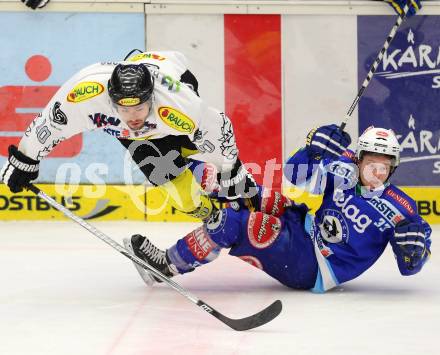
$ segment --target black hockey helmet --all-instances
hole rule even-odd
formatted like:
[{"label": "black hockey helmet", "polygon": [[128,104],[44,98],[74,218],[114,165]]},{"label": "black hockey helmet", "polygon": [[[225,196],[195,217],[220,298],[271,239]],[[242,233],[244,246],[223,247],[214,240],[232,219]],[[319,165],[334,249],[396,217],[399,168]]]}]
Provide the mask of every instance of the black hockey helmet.
[{"label": "black hockey helmet", "polygon": [[147,101],[151,98],[154,86],[154,80],[146,66],[142,64],[118,64],[114,69],[112,74],[108,82],[108,90],[110,98],[115,104],[125,106],[134,106]]}]

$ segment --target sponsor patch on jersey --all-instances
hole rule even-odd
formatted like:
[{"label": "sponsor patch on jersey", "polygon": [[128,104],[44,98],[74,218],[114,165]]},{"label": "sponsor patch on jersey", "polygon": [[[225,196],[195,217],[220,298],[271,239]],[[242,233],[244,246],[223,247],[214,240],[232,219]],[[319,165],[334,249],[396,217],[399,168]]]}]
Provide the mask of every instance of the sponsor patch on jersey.
[{"label": "sponsor patch on jersey", "polygon": [[281,221],[276,217],[269,215],[261,213],[251,213],[249,216],[247,229],[249,241],[250,241],[251,245],[258,249],[263,249],[269,247],[277,238],[280,233],[281,229]]},{"label": "sponsor patch on jersey", "polygon": [[138,54],[133,56],[128,59],[128,61],[134,62],[147,59],[152,59],[160,61],[164,61],[167,58],[158,54],[152,53],[140,53]]},{"label": "sponsor patch on jersey", "polygon": [[347,219],[353,222],[353,228],[359,233],[364,233],[365,231],[372,222],[372,220],[367,214],[363,214],[359,207],[355,204],[349,202],[355,197],[352,195],[345,195],[343,191],[336,189],[333,194],[333,201],[336,207],[340,208],[341,214]]},{"label": "sponsor patch on jersey", "polygon": [[385,220],[393,225],[395,225],[400,221],[404,219],[404,217],[396,207],[389,201],[382,198],[375,196],[371,197],[373,198],[367,200],[367,203],[373,207]]},{"label": "sponsor patch on jersey", "polygon": [[344,189],[349,189],[353,187],[357,184],[358,180],[358,175],[359,173],[357,165],[353,163],[348,163],[340,161],[334,161],[325,167],[327,171],[331,173],[336,177],[342,178],[343,181],[336,180],[339,188],[342,188],[341,184],[343,184]]},{"label": "sponsor patch on jersey", "polygon": [[187,133],[191,133],[195,130],[195,125],[193,121],[187,116],[181,112],[171,107],[163,106],[158,108],[158,112],[159,116],[164,123],[170,127],[180,132]]},{"label": "sponsor patch on jersey", "polygon": [[201,226],[186,236],[184,239],[188,247],[195,258],[200,261],[204,260],[212,251],[216,245],[211,239],[202,226]]},{"label": "sponsor patch on jersey", "polygon": [[412,207],[410,202],[405,198],[402,196],[401,196],[394,191],[390,189],[387,189],[386,194],[396,201],[412,215],[415,214],[414,208]]},{"label": "sponsor patch on jersey", "polygon": [[135,106],[139,104],[140,102],[140,98],[123,98],[119,100],[118,99],[118,104],[122,106]]},{"label": "sponsor patch on jersey", "polygon": [[74,87],[67,95],[67,102],[78,103],[90,99],[99,95],[104,91],[104,87],[101,83],[95,82],[81,82]]},{"label": "sponsor patch on jersey", "polygon": [[350,150],[346,149],[348,150],[345,150],[342,154],[342,156],[346,157],[353,161],[354,162],[356,161],[356,157],[354,152]]},{"label": "sponsor patch on jersey", "polygon": [[347,243],[349,235],[347,223],[342,215],[339,211],[332,209],[325,209],[323,212],[321,222],[319,225],[319,229],[321,237],[328,243],[339,243],[343,242]]},{"label": "sponsor patch on jersey", "polygon": [[244,261],[253,266],[261,270],[263,270],[263,267],[261,263],[256,257],[248,255],[244,256],[239,256],[237,257]]}]

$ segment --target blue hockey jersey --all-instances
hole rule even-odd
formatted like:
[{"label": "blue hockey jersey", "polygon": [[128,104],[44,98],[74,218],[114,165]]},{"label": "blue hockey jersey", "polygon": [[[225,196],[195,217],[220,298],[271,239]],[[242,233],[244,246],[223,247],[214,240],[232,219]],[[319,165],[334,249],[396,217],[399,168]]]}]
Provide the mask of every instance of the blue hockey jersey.
[{"label": "blue hockey jersey", "polygon": [[[314,242],[319,269],[314,291],[323,292],[341,283],[354,279],[372,266],[384,251],[394,234],[394,227],[399,221],[406,219],[412,222],[421,222],[425,230],[426,242],[426,250],[423,261],[416,268],[409,270],[398,264],[401,275],[410,275],[418,272],[429,257],[431,241],[430,237],[431,229],[427,223],[418,215],[415,202],[402,191],[393,185],[388,183],[380,189],[373,191],[366,190],[358,184],[358,168],[354,161],[354,153],[348,150],[337,160],[331,160],[327,159],[319,160],[310,157],[306,149],[302,149],[289,158],[284,169],[285,176],[291,183],[312,193],[323,195],[323,201],[314,218],[309,218],[306,227]],[[403,257],[396,254],[396,258]]]}]

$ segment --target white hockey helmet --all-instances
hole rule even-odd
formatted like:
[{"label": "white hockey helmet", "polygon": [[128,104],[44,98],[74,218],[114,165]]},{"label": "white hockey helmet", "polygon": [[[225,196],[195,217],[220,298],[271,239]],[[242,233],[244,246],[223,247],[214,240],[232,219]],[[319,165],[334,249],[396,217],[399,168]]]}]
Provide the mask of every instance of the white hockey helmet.
[{"label": "white hockey helmet", "polygon": [[375,126],[371,126],[366,129],[358,139],[357,145],[356,156],[358,160],[361,160],[363,153],[367,152],[371,152],[376,153],[387,155],[392,157],[392,165],[394,169],[399,165],[400,161],[400,145],[395,134],[393,130],[389,129],[379,128],[373,127]]}]

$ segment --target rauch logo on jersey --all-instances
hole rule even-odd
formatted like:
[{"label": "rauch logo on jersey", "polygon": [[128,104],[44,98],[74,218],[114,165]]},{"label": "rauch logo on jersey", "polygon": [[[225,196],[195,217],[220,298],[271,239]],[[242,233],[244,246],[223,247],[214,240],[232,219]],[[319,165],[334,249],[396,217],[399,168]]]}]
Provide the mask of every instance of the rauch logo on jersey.
[{"label": "rauch logo on jersey", "polygon": [[78,103],[90,99],[99,95],[105,90],[102,84],[97,82],[81,82],[74,87],[67,95],[67,101],[74,103]]},{"label": "rauch logo on jersey", "polygon": [[161,107],[158,109],[158,113],[163,122],[172,128],[178,131],[186,133],[191,133],[195,130],[195,125],[193,121],[189,117],[177,110],[173,108],[169,107]]},{"label": "rauch logo on jersey", "polygon": [[140,53],[129,58],[128,61],[130,61],[134,62],[146,59],[152,59],[160,61],[166,60],[166,57],[162,56],[158,54],[152,53]]}]

